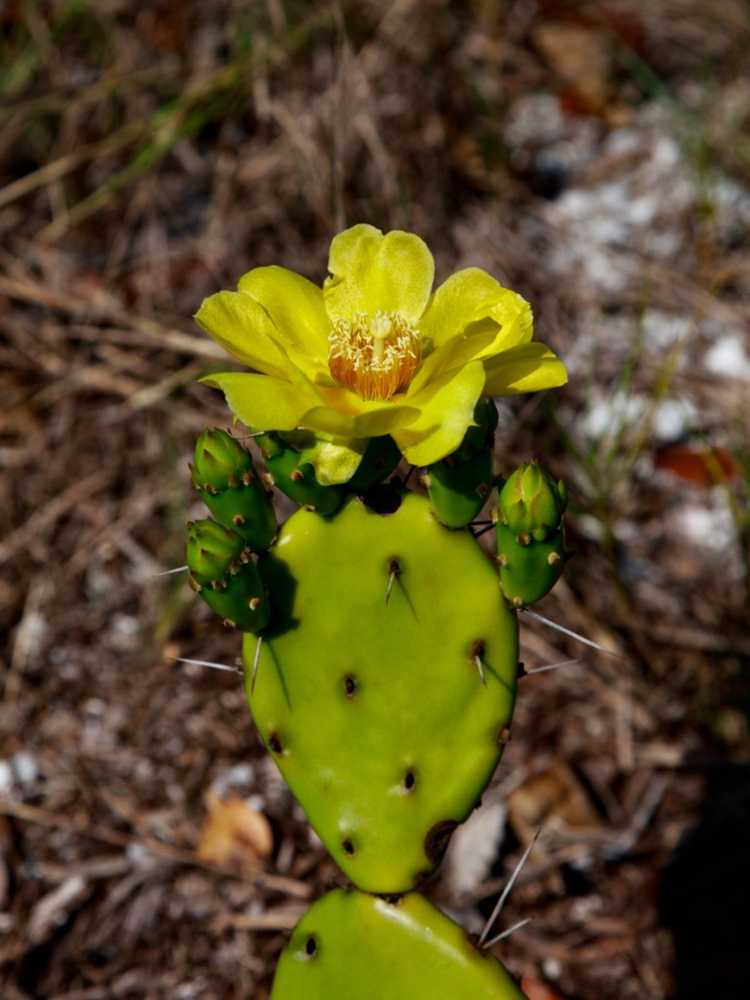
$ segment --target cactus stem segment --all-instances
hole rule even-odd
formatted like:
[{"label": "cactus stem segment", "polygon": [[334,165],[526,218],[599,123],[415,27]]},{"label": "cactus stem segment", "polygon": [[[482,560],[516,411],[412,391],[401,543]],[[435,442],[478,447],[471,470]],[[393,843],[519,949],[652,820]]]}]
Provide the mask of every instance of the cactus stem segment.
[{"label": "cactus stem segment", "polygon": [[256,643],[256,647],[253,662],[251,678],[251,692],[254,692],[256,683],[262,645],[263,637],[262,635],[258,635]]},{"label": "cactus stem segment", "polygon": [[527,847],[505,886],[492,912],[485,925],[478,942],[479,949],[491,947],[491,942],[487,942],[488,934],[500,914],[505,903],[515,883],[537,841],[542,829],[540,825]]}]

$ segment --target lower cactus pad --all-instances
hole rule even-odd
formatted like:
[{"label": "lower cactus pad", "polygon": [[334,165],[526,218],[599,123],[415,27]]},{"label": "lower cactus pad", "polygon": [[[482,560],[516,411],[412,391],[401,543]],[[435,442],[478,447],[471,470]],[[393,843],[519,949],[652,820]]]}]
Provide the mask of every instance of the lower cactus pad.
[{"label": "lower cactus pad", "polygon": [[392,902],[353,891],[335,890],[318,901],[297,925],[281,958],[273,985],[272,1000],[457,1000],[524,1000],[524,995],[497,959],[477,951],[462,929],[418,894],[410,894]]},{"label": "lower cactus pad", "polygon": [[438,865],[452,831],[474,808],[501,755],[513,709],[517,668],[517,626],[515,616],[502,599],[495,568],[469,532],[444,529],[435,519],[426,498],[410,493],[394,514],[380,515],[354,498],[332,519],[302,509],[284,525],[270,555],[266,582],[273,608],[286,605],[286,622],[274,622],[263,639],[254,690],[250,680],[257,639],[246,635],[244,647],[248,698],[260,733],[319,836],[345,873],[361,888],[382,894],[408,891]]}]

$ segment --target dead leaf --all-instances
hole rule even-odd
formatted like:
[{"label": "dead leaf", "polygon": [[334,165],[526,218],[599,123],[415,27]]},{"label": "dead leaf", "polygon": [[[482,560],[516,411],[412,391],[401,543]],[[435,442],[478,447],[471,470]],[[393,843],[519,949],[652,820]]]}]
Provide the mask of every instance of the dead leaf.
[{"label": "dead leaf", "polygon": [[566,86],[566,92],[577,97],[578,110],[590,112],[600,111],[605,107],[609,94],[609,84],[610,58],[606,35],[598,29],[584,26],[559,22],[548,22],[538,25],[533,35],[534,42],[552,70]]},{"label": "dead leaf", "polygon": [[207,797],[208,814],[205,821],[197,851],[199,858],[204,861],[224,865],[234,861],[256,868],[260,861],[270,855],[273,848],[273,833],[269,822],[265,815],[251,807],[247,802],[237,795],[222,799],[210,792]]},{"label": "dead leaf", "polygon": [[559,994],[550,989],[547,985],[537,980],[530,977],[524,977],[521,983],[521,987],[528,1000],[562,1000]]},{"label": "dead leaf", "polygon": [[698,486],[709,487],[719,483],[732,481],[738,477],[739,471],[737,463],[729,450],[723,447],[711,448],[687,444],[672,444],[664,446],[656,451],[654,458],[655,468],[667,470],[684,481]]},{"label": "dead leaf", "polygon": [[517,835],[525,844],[533,836],[541,824],[553,820],[567,827],[593,829],[601,827],[601,820],[583,785],[569,767],[561,762],[556,762],[545,770],[532,776],[510,794],[508,801],[510,818]]}]

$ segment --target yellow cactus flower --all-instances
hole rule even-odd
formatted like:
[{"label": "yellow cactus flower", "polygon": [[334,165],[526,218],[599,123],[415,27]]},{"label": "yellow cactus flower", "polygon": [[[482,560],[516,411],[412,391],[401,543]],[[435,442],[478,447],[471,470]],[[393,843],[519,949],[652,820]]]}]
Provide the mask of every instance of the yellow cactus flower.
[{"label": "yellow cactus flower", "polygon": [[227,372],[208,375],[203,381],[222,390],[234,415],[253,429],[314,432],[316,445],[308,450],[321,483],[345,482],[353,475],[369,438],[390,433],[410,463],[426,466],[456,450],[472,420],[478,398],[529,392],[563,385],[567,379],[565,366],[545,345],[532,341],[533,323],[530,304],[477,267],[457,271],[433,292],[434,262],[427,245],[416,235],[401,231],[383,232],[363,223],[338,234],[331,243],[326,281],[322,289],[298,274],[278,266],[256,267],[241,278],[236,292],[222,291],[205,299],[195,317],[202,328],[251,372]]}]

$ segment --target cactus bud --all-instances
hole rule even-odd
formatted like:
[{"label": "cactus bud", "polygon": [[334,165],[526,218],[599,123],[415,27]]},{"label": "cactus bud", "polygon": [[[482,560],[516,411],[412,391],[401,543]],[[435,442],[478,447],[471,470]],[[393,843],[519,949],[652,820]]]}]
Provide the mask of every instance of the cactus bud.
[{"label": "cactus bud", "polygon": [[245,473],[252,472],[252,459],[246,449],[232,436],[221,429],[214,428],[205,430],[198,438],[196,443],[192,476],[193,483],[198,489],[210,486],[221,491],[240,484]]},{"label": "cactus bud", "polygon": [[531,534],[536,541],[543,541],[549,532],[559,529],[567,502],[567,491],[562,481],[556,483],[536,462],[532,461],[516,469],[504,484],[499,496],[500,513],[503,521],[515,535]]},{"label": "cactus bud", "polygon": [[223,579],[228,573],[232,563],[239,559],[244,546],[242,539],[234,532],[211,520],[207,519],[191,523],[188,527],[188,536],[186,554],[186,561],[192,576],[201,586],[211,585],[214,581]]}]

